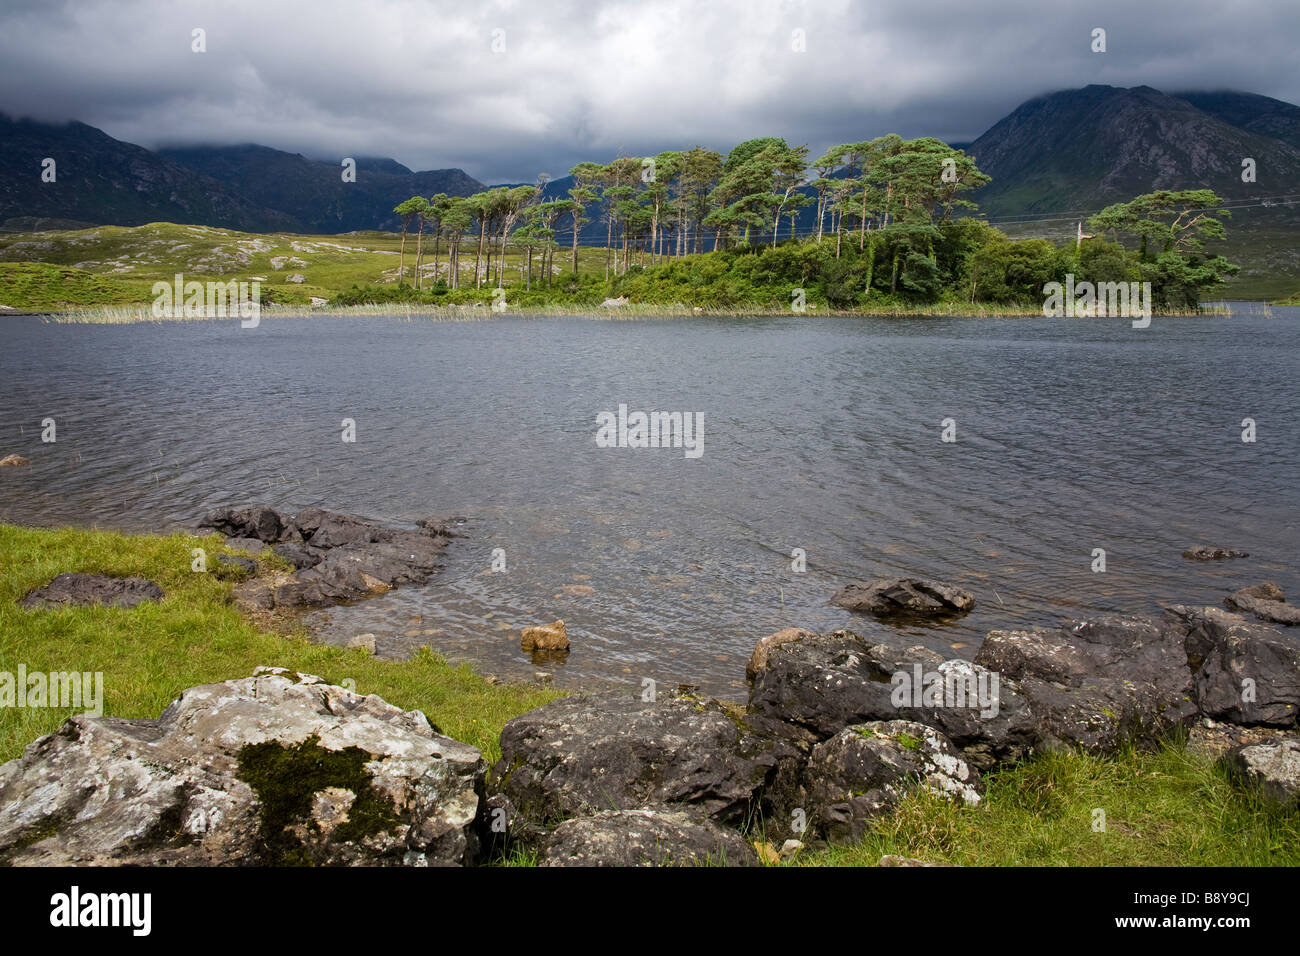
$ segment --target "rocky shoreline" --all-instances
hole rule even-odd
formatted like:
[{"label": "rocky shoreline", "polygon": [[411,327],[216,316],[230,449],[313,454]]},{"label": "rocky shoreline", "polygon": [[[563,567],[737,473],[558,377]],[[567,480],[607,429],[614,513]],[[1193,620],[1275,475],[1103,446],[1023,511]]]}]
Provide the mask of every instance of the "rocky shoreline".
[{"label": "rocky shoreline", "polygon": [[[791,628],[758,641],[746,668],[749,693],[743,705],[702,697],[688,687],[657,693],[653,686],[562,697],[507,722],[500,736],[500,758],[490,765],[478,749],[443,735],[425,716],[304,674],[267,666],[248,677],[189,688],[153,721],[77,715],[0,769],[0,863],[27,865],[478,865],[520,854],[543,865],[755,865],[788,859],[808,848],[856,842],[917,787],[967,808],[981,805],[987,774],[1044,753],[1070,751],[1107,759],[1130,747],[1149,750],[1179,739],[1215,756],[1244,791],[1300,812],[1300,633],[1279,589],[1266,583],[1231,594],[1228,607],[1169,605],[1161,617],[1103,615],[1050,628],[991,630],[972,660],[951,658],[903,639],[888,623],[902,616],[961,614],[975,597],[937,582],[897,579],[847,587],[835,599],[881,622],[825,634]],[[251,606],[300,608],[356,599],[433,575],[456,520],[425,519],[416,530],[397,530],[311,508],[295,516],[254,508],[213,512],[203,522],[238,546],[271,548],[296,569],[277,583],[250,577],[237,586]]]}]

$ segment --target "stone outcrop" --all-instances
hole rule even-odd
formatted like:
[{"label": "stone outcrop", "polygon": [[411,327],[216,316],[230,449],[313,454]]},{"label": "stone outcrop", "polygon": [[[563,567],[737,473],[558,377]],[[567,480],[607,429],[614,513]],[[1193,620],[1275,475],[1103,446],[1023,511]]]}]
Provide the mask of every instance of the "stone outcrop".
[{"label": "stone outcrop", "polygon": [[1273,582],[1267,581],[1260,584],[1240,589],[1226,597],[1224,603],[1229,610],[1252,614],[1261,621],[1288,626],[1300,625],[1300,607],[1286,603],[1284,592]]},{"label": "stone outcrop", "polygon": [[480,804],[484,766],[479,750],[439,734],[420,711],[403,711],[374,696],[361,696],[312,676],[261,668],[253,677],[189,688],[155,720],[78,716],[28,747],[23,757],[0,766],[0,863],[51,865],[387,864],[456,865],[472,861],[477,845],[474,827]]},{"label": "stone outcrop", "polygon": [[503,793],[523,819],[547,827],[570,817],[602,811],[677,806],[726,823],[740,823],[755,808],[766,781],[777,773],[781,762],[795,757],[785,744],[752,731],[717,702],[690,697],[666,697],[648,702],[632,691],[582,695],[559,699],[509,721],[501,733],[501,758],[492,771],[493,791]]},{"label": "stone outcrop", "polygon": [[984,788],[979,775],[948,740],[932,727],[905,720],[871,722],[850,726],[814,748],[804,770],[800,804],[810,836],[834,842],[856,842],[864,836],[873,819],[893,809],[905,794],[918,786],[966,806],[977,806]]},{"label": "stone outcrop", "polygon": [[441,555],[453,535],[448,523],[438,519],[423,519],[414,530],[387,527],[355,517],[312,508],[290,516],[263,506],[242,509],[222,508],[208,514],[199,525],[238,540],[253,539],[267,545],[297,568],[289,580],[268,590],[265,582],[250,582],[242,598],[257,607],[315,607],[358,600],[403,584],[423,584],[437,571]]},{"label": "stone outcrop", "polygon": [[756,853],[736,831],[679,810],[650,809],[607,810],[590,816],[574,818],[561,823],[547,839],[539,857],[540,866],[743,866],[757,866]]},{"label": "stone outcrop", "polygon": [[1236,549],[1224,548],[1202,545],[1197,545],[1182,552],[1182,557],[1188,560],[1203,561],[1246,558],[1250,556],[1247,552]]},{"label": "stone outcrop", "polygon": [[1092,753],[1113,753],[1126,744],[1149,747],[1178,730],[1187,728],[1197,715],[1182,631],[1170,624],[1132,617],[1105,616],[1052,629],[1035,628],[1021,631],[994,631],[989,633],[975,656],[975,662],[1014,681],[1035,717],[1037,750],[1077,747]]},{"label": "stone outcrop", "polygon": [[[1037,739],[1037,727],[1016,684],[964,659],[948,659],[927,648],[890,641],[872,642],[850,631],[839,631],[787,641],[768,649],[765,666],[756,672],[751,685],[749,707],[756,715],[802,727],[819,739],[826,739],[848,726],[872,721],[911,720],[934,727],[952,741],[975,768],[984,769],[1028,755]],[[926,680],[932,688],[941,682],[955,692],[947,697],[925,696]],[[979,688],[985,691],[987,706],[980,706]]]},{"label": "stone outcrop", "polygon": [[1166,608],[1171,621],[1184,633],[1187,658],[1192,671],[1194,699],[1202,715],[1241,724],[1260,724],[1287,728],[1295,726],[1300,712],[1300,638],[1212,606],[1200,607],[1176,605]]},{"label": "stone outcrop", "polygon": [[967,613],[975,604],[974,596],[965,590],[946,584],[914,578],[898,578],[877,581],[867,584],[850,584],[832,596],[832,603],[857,613],[865,613],[880,617],[938,618]]},{"label": "stone outcrop", "polygon": [[163,591],[157,584],[140,577],[117,578],[98,574],[64,573],[58,575],[46,586],[29,592],[20,603],[24,608],[47,608],[61,606],[81,606],[104,605],[122,608],[131,608],[148,601],[161,601],[165,596]]}]

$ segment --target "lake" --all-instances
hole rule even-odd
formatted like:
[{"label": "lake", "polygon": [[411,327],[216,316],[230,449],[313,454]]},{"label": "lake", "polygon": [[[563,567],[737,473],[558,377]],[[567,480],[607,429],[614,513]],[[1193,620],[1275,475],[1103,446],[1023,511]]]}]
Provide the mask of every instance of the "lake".
[{"label": "lake", "polygon": [[[309,617],[324,641],[374,632],[381,655],[403,656],[422,644],[506,678],[530,678],[541,669],[565,686],[644,680],[696,683],[712,694],[743,696],[745,661],[756,639],[786,626],[897,633],[954,656],[971,657],[988,629],[1056,623],[1096,612],[1157,613],[1161,602],[1220,604],[1226,591],[1269,578],[1300,598],[1300,401],[1300,309],[1244,309],[1231,316],[1156,318],[1142,331],[1122,319],[962,318],[701,318],[621,320],[509,317],[466,323],[402,317],[266,318],[253,330],[235,320],[128,325],[60,325],[34,317],[0,318],[0,452],[29,456],[31,467],[0,469],[0,521],[162,531],[189,527],[216,505],[319,506],[398,524],[433,514],[468,518],[435,582]],[[975,592],[976,610],[950,624],[896,628],[829,606],[830,595],[851,581],[906,574],[937,578]],[[597,447],[597,417],[619,410],[702,415],[703,454],[690,458],[683,448]],[[564,618],[574,648],[566,662],[537,665],[518,649],[520,626]],[[1207,563],[1184,561],[1181,551],[1200,543],[1247,549],[1250,559]],[[56,419],[57,443],[41,444],[41,419]],[[355,443],[342,442],[342,419],[355,420]],[[1244,418],[1254,419],[1258,440],[1242,442]],[[1093,572],[1094,548],[1105,549],[1106,572]],[[956,441],[942,442],[943,420],[953,419]],[[505,572],[492,572],[494,549],[504,549]],[[806,554],[806,571],[791,568],[796,548]]]}]

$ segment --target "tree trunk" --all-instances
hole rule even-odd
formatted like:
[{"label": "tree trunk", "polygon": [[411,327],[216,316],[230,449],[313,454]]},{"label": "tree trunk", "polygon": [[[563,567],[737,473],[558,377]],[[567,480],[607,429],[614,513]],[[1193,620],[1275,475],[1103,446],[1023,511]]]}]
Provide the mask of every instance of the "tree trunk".
[{"label": "tree trunk", "polygon": [[476,288],[481,288],[480,270],[482,258],[486,222],[481,219],[478,245],[476,250],[475,267],[475,284]]},{"label": "tree trunk", "polygon": [[402,233],[401,244],[401,251],[399,261],[399,265],[398,286],[401,286],[404,274],[404,249],[407,227],[404,225]]},{"label": "tree trunk", "polygon": [[573,237],[572,246],[572,274],[576,277],[578,273],[578,260],[579,226],[582,210],[580,207],[574,213]]},{"label": "tree trunk", "polygon": [[423,219],[421,219],[419,228],[417,234],[417,251],[413,286],[417,289],[421,288],[421,274],[420,272],[422,260],[422,247]]}]

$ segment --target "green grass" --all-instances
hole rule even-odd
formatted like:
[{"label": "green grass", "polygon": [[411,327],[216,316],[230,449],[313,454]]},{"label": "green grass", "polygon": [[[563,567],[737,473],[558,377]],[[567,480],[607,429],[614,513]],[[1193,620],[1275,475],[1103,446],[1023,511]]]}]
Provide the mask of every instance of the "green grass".
[{"label": "green grass", "polygon": [[[1300,813],[1271,806],[1235,787],[1213,760],[1172,743],[1156,753],[1127,752],[1111,760],[1070,753],[1042,755],[987,776],[987,795],[978,807],[968,808],[921,790],[906,798],[894,814],[880,820],[861,844],[800,853],[793,866],[874,866],[886,853],[963,866],[1300,866]],[[1105,831],[1094,830],[1094,810],[1105,811]]]},{"label": "green grass", "polygon": [[[246,233],[223,229],[160,222],[134,227],[102,226],[88,229],[34,233],[0,233],[0,303],[19,310],[58,310],[80,305],[118,305],[152,301],[152,283],[173,280],[176,273],[201,281],[260,280],[263,303],[307,306],[313,298],[330,299],[353,286],[396,286],[401,235],[375,232],[328,236]],[[467,240],[461,246],[460,269],[462,286],[468,286],[465,297],[492,301],[487,288],[472,295],[475,240]],[[587,247],[579,250],[579,275],[604,277],[605,250]],[[524,257],[517,249],[507,251],[506,287],[520,283]],[[412,232],[406,240],[405,271],[408,284],[414,271],[416,240]],[[425,275],[432,283],[433,243],[425,243]],[[568,274],[570,259],[567,248],[556,253],[554,262]],[[65,294],[58,288],[56,266],[64,270],[72,290]],[[449,265],[446,242],[441,243],[439,264],[445,276]],[[540,269],[535,257],[533,282],[536,286]],[[287,281],[300,274],[304,282]]]},{"label": "green grass", "polygon": [[136,280],[125,280],[112,275],[101,274],[67,266],[38,262],[0,262],[0,303],[24,310],[59,310],[108,302],[149,302],[149,284]]},{"label": "green grass", "polygon": [[[0,525],[0,670],[14,673],[21,662],[29,671],[103,672],[105,715],[128,718],[154,718],[186,687],[251,675],[258,665],[280,666],[318,675],[336,684],[351,678],[358,693],[376,694],[396,706],[422,710],[444,734],[478,747],[491,762],[499,756],[498,738],[505,721],[557,697],[557,692],[535,686],[487,683],[467,665],[453,666],[426,649],[406,662],[377,660],[363,652],[312,644],[303,635],[283,636],[261,631],[247,622],[230,602],[231,583],[212,573],[191,572],[191,548],[205,547],[210,569],[224,548],[221,537],[124,535],[112,532],[68,529],[46,530]],[[120,576],[140,575],[158,583],[166,593],[165,600],[128,609],[98,607],[27,611],[16,604],[23,595],[63,572],[103,573]],[[0,761],[18,757],[26,744],[55,730],[74,710],[0,708]]]}]

